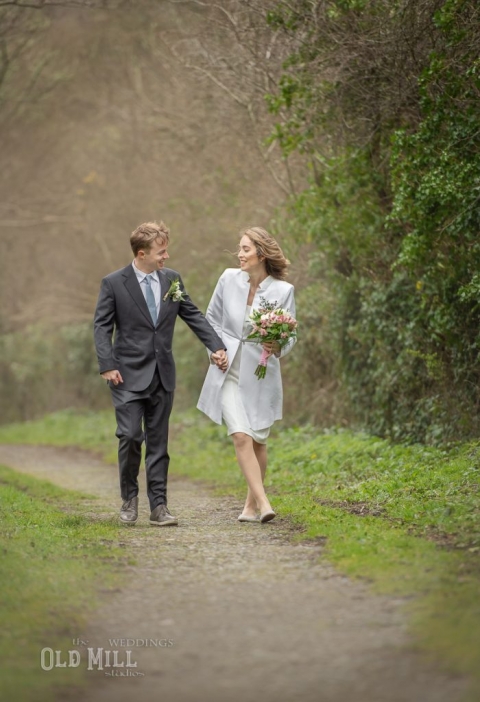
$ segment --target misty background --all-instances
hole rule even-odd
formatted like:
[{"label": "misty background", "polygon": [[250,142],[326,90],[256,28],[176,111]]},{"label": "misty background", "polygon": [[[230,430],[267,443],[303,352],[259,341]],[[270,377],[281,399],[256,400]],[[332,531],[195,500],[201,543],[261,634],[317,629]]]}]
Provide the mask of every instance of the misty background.
[{"label": "misty background", "polygon": [[[273,233],[292,262],[290,280],[296,287],[299,343],[283,362],[286,422],[328,428],[349,426],[396,441],[438,443],[477,437],[480,429],[480,118],[480,4],[475,0],[97,0],[0,0],[0,253],[0,422],[25,420],[56,409],[111,407],[107,390],[99,377],[92,339],[92,318],[101,277],[131,261],[128,239],[133,228],[147,220],[164,220],[171,229],[171,266],[180,272],[194,301],[204,311],[221,271],[238,263],[233,256],[241,228],[259,224]],[[174,336],[178,371],[176,408],[195,406],[207,365],[205,350],[181,322]]]},{"label": "misty background", "polygon": [[[192,299],[204,311],[219,275],[225,267],[238,265],[234,256],[240,229],[251,225],[268,226],[289,187],[280,152],[264,143],[269,125],[257,126],[257,113],[265,114],[263,100],[248,94],[248,65],[240,68],[244,78],[232,81],[239,96],[232,96],[212,73],[232,54],[231,38],[213,20],[207,5],[160,0],[129,3],[14,3],[0,8],[3,57],[0,91],[0,244],[2,271],[0,280],[1,386],[0,421],[25,420],[44,412],[70,406],[91,408],[111,405],[109,396],[98,374],[92,339],[92,317],[102,276],[130,262],[129,234],[141,221],[164,220],[171,229],[170,265],[181,273]],[[178,371],[177,406],[194,405],[207,367],[205,350],[181,322],[177,326],[175,346]],[[252,34],[254,50],[266,56],[269,41],[267,27],[263,38],[257,30]],[[247,27],[250,8],[246,4],[242,20]]]}]

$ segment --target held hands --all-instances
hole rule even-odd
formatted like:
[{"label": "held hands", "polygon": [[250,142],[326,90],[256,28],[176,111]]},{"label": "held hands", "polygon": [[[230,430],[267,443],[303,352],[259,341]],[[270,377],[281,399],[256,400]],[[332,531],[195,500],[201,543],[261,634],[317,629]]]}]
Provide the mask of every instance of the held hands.
[{"label": "held hands", "polygon": [[119,371],[117,370],[111,370],[109,371],[105,371],[107,372],[101,374],[101,377],[108,381],[112,381],[112,382],[115,386],[119,384],[119,383],[123,383],[123,379]]},{"label": "held hands", "polygon": [[221,371],[225,373],[228,367],[228,358],[225,349],[221,349],[211,354],[210,358]]},{"label": "held hands", "polygon": [[[211,359],[219,369],[223,372],[227,371],[228,365],[228,358],[226,353],[224,349],[223,349],[211,354]],[[121,383],[123,383],[123,378],[118,370],[111,370],[101,374],[101,377],[108,381],[110,381],[116,386]]]}]

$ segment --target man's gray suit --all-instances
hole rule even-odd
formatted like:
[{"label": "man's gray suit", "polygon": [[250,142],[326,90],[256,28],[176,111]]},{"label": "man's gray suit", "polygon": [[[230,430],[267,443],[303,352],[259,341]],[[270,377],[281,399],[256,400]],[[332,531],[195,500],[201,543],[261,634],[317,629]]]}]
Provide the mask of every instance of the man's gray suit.
[{"label": "man's gray suit", "polygon": [[[173,333],[177,316],[181,317],[208,349],[213,352],[225,348],[223,342],[185,292],[181,277],[176,271],[166,268],[154,273],[159,276],[161,303],[157,321],[154,325],[132,264],[108,275],[102,281],[94,319],[94,335],[100,373],[118,369],[124,382],[117,386],[108,381],[116,414],[119,443],[119,464],[121,495],[126,502],[138,494],[138,475],[141,457],[141,446],[145,435],[146,453],[147,492],[151,510],[160,504],[166,504],[167,475],[169,462],[168,447],[168,425],[175,385],[175,366],[172,350]],[[184,299],[175,303],[169,296],[164,300],[172,281],[179,280]]]}]

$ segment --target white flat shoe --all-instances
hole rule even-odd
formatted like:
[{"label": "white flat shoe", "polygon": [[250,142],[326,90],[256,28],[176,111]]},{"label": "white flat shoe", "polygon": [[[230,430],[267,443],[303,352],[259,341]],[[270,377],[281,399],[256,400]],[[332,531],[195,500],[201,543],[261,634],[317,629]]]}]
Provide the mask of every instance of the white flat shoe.
[{"label": "white flat shoe", "polygon": [[240,522],[258,522],[259,520],[258,516],[254,516],[246,515],[242,513],[237,519]]},{"label": "white flat shoe", "polygon": [[275,518],[276,514],[273,510],[270,510],[265,512],[260,515],[260,522],[263,523],[273,520]]}]

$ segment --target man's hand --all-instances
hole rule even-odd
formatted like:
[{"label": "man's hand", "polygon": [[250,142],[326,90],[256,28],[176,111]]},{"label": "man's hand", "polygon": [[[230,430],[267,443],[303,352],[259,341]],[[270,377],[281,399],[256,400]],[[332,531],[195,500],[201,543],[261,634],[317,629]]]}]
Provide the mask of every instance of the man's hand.
[{"label": "man's hand", "polygon": [[228,358],[225,349],[221,349],[211,354],[210,358],[221,371],[225,373],[228,367]]},{"label": "man's hand", "polygon": [[123,383],[123,379],[119,371],[117,370],[111,370],[101,374],[101,377],[108,381],[112,381],[115,386],[119,384],[119,383]]}]

